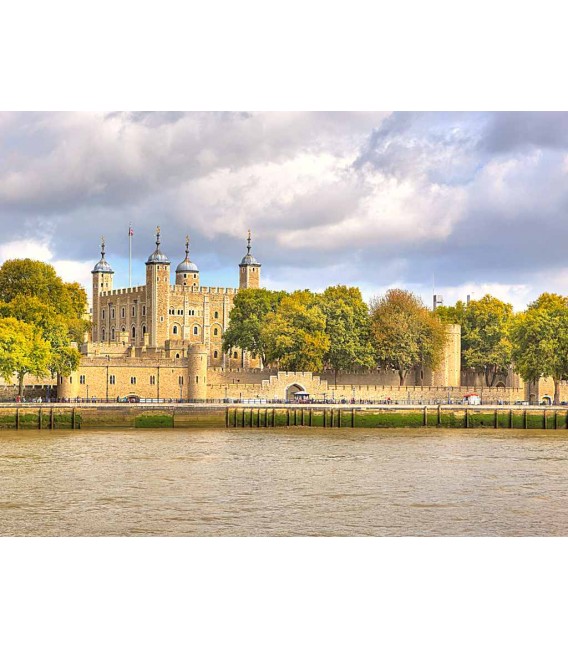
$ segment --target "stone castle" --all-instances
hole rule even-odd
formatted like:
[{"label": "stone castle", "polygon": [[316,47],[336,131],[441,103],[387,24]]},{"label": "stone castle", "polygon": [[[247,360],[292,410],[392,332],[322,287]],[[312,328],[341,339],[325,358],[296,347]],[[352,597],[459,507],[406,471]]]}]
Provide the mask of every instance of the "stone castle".
[{"label": "stone castle", "polygon": [[[295,392],[307,391],[316,399],[352,400],[460,400],[465,391],[480,387],[479,377],[468,376],[461,371],[461,331],[459,325],[450,325],[444,361],[437,371],[417,369],[401,387],[395,372],[382,370],[341,373],[324,372],[320,374],[281,372],[261,367],[260,359],[238,348],[224,354],[222,347],[223,334],[228,325],[234,298],[240,289],[261,287],[261,265],[251,253],[250,230],[247,242],[247,252],[239,264],[239,288],[201,286],[199,267],[189,258],[189,238],[186,238],[185,257],[175,269],[175,283],[171,283],[171,263],[161,248],[160,228],[156,231],[156,246],[146,263],[146,284],[131,288],[113,288],[113,269],[107,260],[103,239],[100,259],[93,269],[92,326],[90,334],[80,349],[82,357],[80,367],[68,377],[57,377],[57,396],[63,399],[106,399],[112,401],[129,397],[153,400],[183,400],[198,401],[224,399],[280,400],[291,399]],[[542,397],[540,391],[549,389],[523,385],[518,376],[511,373],[494,387],[481,389],[486,399],[511,401]]]}]

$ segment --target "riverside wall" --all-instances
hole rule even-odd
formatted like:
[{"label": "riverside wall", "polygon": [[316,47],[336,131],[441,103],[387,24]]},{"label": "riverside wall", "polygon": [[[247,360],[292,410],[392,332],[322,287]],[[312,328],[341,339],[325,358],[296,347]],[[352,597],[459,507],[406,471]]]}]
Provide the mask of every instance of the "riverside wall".
[{"label": "riverside wall", "polygon": [[568,429],[568,409],[545,407],[494,407],[426,406],[422,407],[310,405],[246,406],[201,406],[189,404],[161,405],[75,405],[35,406],[0,407],[0,428],[23,431],[33,429],[46,431],[88,429],[162,428],[197,429],[302,427],[341,428],[470,428],[564,430]]}]

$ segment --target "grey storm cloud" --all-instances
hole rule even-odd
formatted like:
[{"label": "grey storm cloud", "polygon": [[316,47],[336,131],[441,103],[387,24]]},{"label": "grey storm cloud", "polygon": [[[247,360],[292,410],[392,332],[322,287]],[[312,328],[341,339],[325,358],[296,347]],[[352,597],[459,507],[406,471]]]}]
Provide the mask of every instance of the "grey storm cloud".
[{"label": "grey storm cloud", "polygon": [[[440,286],[457,287],[463,284],[531,285],[537,295],[542,286],[542,277],[561,277],[566,268],[564,244],[568,236],[568,113],[217,113],[100,113],[0,113],[0,214],[4,243],[24,239],[46,241],[55,258],[85,262],[96,259],[99,235],[105,234],[109,249],[124,257],[126,228],[131,221],[136,231],[135,256],[140,262],[151,250],[155,225],[162,225],[164,244],[173,260],[182,255],[185,232],[191,234],[193,255],[218,270],[233,268],[242,250],[246,228],[253,228],[255,251],[264,264],[265,276],[277,284],[294,277],[297,284],[313,287],[341,281],[379,288],[392,284],[427,288],[434,274]],[[558,282],[553,288],[568,291]]]}]

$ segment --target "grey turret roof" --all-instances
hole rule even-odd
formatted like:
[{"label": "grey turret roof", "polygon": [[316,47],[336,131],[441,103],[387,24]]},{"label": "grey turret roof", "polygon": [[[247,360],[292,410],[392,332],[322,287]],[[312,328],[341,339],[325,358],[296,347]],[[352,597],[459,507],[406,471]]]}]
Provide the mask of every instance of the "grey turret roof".
[{"label": "grey turret roof", "polygon": [[185,259],[178,265],[176,269],[176,273],[198,273],[199,271],[197,265],[190,260],[189,255],[189,236],[186,237],[186,242]]},{"label": "grey turret roof", "polygon": [[251,253],[251,234],[249,229],[248,233],[247,246],[247,254],[243,257],[241,262],[238,266],[260,266],[260,264]]},{"label": "grey turret roof", "polygon": [[154,264],[170,264],[170,262],[166,255],[160,250],[160,229],[161,228],[157,227],[156,234],[156,249],[149,257],[146,263],[147,265]]},{"label": "grey turret roof", "polygon": [[114,272],[109,264],[105,258],[105,241],[102,237],[101,244],[101,259],[97,263],[94,268],[92,272],[93,274],[97,273],[101,273],[114,274]]}]

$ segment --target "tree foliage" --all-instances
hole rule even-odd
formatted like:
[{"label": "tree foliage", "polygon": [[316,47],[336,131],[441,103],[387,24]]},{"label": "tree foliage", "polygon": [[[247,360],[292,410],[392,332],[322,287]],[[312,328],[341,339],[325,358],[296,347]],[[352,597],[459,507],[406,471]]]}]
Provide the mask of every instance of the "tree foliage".
[{"label": "tree foliage", "polygon": [[330,348],[330,339],[326,332],[326,318],[320,306],[318,297],[306,290],[292,293],[283,297],[276,311],[268,314],[262,332],[263,346],[267,351],[267,362],[272,363],[277,363],[280,369],[288,371],[321,371],[324,366],[324,359]]},{"label": "tree foliage", "polygon": [[319,302],[320,307],[326,319],[325,331],[330,341],[329,349],[325,355],[324,360],[325,365],[337,372],[371,367],[376,364],[371,343],[369,310],[358,288],[342,286],[333,286],[326,289],[321,296]]},{"label": "tree foliage", "polygon": [[51,360],[51,348],[49,342],[45,341],[37,327],[13,318],[0,318],[0,374],[6,381],[10,381],[15,373],[18,379],[19,393],[22,397],[25,374],[32,374],[39,377],[45,376],[49,373]]},{"label": "tree foliage", "polygon": [[223,337],[223,348],[225,352],[233,348],[238,348],[259,355],[264,365],[267,361],[267,352],[263,330],[268,315],[275,312],[285,293],[276,291],[270,291],[266,289],[245,289],[236,294],[230,316],[230,321]]},{"label": "tree foliage", "polygon": [[524,380],[536,382],[542,377],[551,376],[555,385],[554,403],[559,404],[560,381],[568,378],[568,299],[560,295],[544,293],[534,302],[530,304],[526,311],[517,315],[514,319],[511,330],[512,356],[517,370]]},{"label": "tree foliage", "polygon": [[71,346],[71,342],[81,342],[89,323],[83,318],[87,305],[85,290],[77,283],[66,283],[58,277],[53,267],[45,263],[28,259],[7,260],[0,268],[0,317],[10,321],[14,320],[31,326],[43,339],[49,347],[48,371],[53,375],[57,373],[67,375],[78,367],[80,356],[78,350]]},{"label": "tree foliage", "polygon": [[375,351],[380,365],[384,368],[395,369],[399,375],[400,385],[403,385],[409,371],[420,365],[435,370],[443,359],[447,335],[445,326],[438,317],[424,306],[420,299],[410,292],[398,289],[388,290],[385,296],[373,300],[371,304],[371,330]]},{"label": "tree foliage", "polygon": [[466,304],[460,301],[453,307],[439,307],[435,312],[444,322],[460,324],[462,336],[461,357],[462,367],[484,373],[486,385],[492,388],[498,374],[507,374],[512,361],[512,349],[509,334],[513,316],[513,310],[512,306],[490,295],[486,295],[479,300],[474,300]]}]

